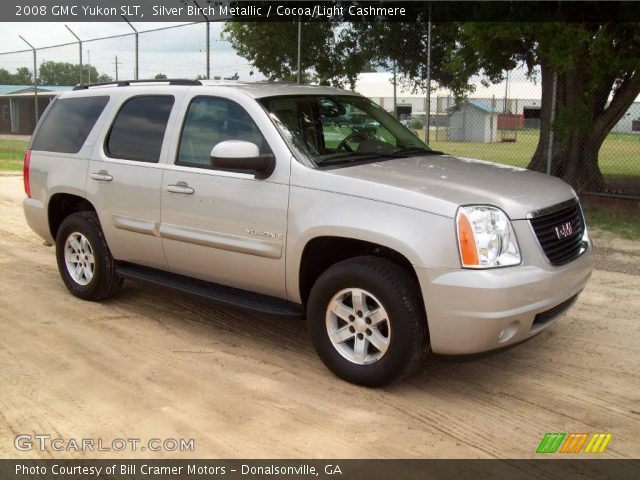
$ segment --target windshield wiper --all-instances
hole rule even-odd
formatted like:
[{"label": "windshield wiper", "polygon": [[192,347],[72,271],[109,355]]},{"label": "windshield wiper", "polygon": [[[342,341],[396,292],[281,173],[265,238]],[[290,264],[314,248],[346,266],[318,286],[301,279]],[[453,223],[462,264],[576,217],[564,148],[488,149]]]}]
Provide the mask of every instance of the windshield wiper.
[{"label": "windshield wiper", "polygon": [[392,154],[399,156],[404,156],[413,154],[434,155],[438,155],[443,154],[443,152],[434,150],[426,149],[422,147],[408,147],[404,148],[401,148],[392,152]]},{"label": "windshield wiper", "polygon": [[343,154],[336,155],[322,159],[315,160],[315,163],[319,166],[330,164],[343,163],[352,160],[358,161],[367,159],[380,158],[397,158],[401,156],[390,152],[346,152]]}]

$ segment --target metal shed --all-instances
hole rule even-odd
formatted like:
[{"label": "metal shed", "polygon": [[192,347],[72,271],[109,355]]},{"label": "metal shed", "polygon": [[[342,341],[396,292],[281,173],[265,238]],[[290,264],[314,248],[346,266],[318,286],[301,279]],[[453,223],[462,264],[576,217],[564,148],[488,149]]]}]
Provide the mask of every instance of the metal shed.
[{"label": "metal shed", "polygon": [[467,99],[449,109],[449,121],[448,140],[453,141],[490,143],[498,141],[497,128],[497,117],[500,112],[491,102],[481,100]]}]

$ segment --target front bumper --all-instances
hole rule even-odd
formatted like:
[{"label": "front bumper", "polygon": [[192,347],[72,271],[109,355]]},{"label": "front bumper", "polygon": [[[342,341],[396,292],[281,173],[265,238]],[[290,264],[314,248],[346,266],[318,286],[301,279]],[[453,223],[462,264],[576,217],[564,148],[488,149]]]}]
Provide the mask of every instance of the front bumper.
[{"label": "front bumper", "polygon": [[570,305],[570,299],[578,294],[585,286],[592,272],[591,244],[587,251],[570,263],[561,267],[553,267],[542,262],[516,267],[483,270],[449,269],[422,267],[416,268],[425,303],[432,350],[436,353],[452,355],[474,354],[500,348],[523,341],[539,333],[553,323]]}]

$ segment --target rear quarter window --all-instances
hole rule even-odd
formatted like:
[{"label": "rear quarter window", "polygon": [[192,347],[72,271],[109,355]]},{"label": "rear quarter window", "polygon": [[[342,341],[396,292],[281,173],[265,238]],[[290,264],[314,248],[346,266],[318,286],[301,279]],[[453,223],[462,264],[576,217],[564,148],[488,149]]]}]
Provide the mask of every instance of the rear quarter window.
[{"label": "rear quarter window", "polygon": [[100,115],[109,101],[109,96],[90,96],[92,97],[64,98],[56,100],[40,126],[32,143],[31,149],[51,152],[70,153],[78,153],[82,147]]}]

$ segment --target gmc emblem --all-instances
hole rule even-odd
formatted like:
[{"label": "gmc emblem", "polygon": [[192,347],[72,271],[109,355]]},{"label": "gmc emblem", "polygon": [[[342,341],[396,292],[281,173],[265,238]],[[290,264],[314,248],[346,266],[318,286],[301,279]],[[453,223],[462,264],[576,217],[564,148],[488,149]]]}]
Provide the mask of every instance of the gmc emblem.
[{"label": "gmc emblem", "polygon": [[573,233],[573,229],[571,223],[572,222],[567,222],[563,224],[555,227],[555,231],[556,235],[559,240],[566,238],[572,235]]}]

